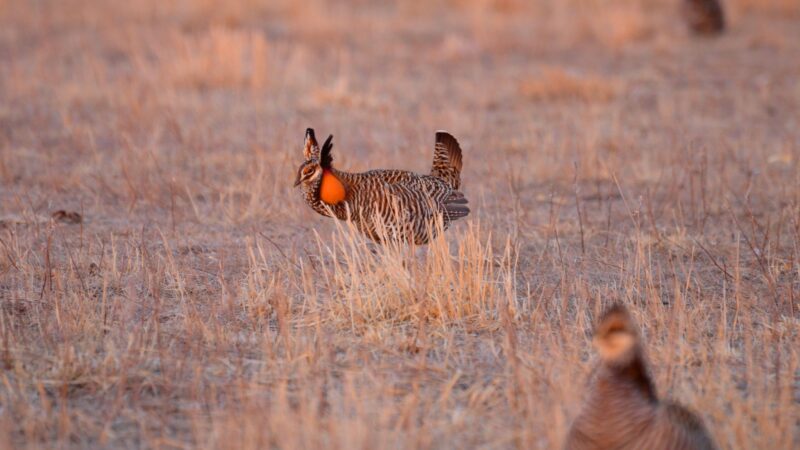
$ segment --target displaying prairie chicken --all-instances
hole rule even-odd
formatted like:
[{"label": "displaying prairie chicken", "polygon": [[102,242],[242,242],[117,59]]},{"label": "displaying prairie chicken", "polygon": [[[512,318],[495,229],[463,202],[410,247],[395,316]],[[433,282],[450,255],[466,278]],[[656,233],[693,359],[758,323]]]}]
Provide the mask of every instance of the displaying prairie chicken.
[{"label": "displaying prairie chicken", "polygon": [[681,0],[682,4],[681,7],[683,15],[690,30],[697,34],[706,35],[719,34],[724,30],[725,26],[724,12],[719,0]]},{"label": "displaying prairie chicken", "polygon": [[605,311],[596,329],[593,341],[601,360],[596,370],[587,401],[568,432],[565,446],[566,450],[635,449],[658,450],[662,449],[681,450],[715,449],[715,445],[699,417],[679,404],[659,400],[648,370],[647,360],[641,345],[638,330],[627,310],[619,304]]},{"label": "displaying prairie chicken", "polygon": [[429,175],[423,175],[401,170],[372,170],[361,173],[349,173],[332,167],[332,136],[328,137],[320,150],[312,128],[306,130],[304,152],[305,160],[298,169],[295,186],[302,186],[305,202],[322,216],[335,217],[341,220],[351,220],[359,231],[375,242],[390,240],[420,245],[425,244],[435,237],[439,229],[447,229],[452,222],[469,214],[468,201],[459,190],[462,155],[459,144],[453,136],[443,131],[437,131],[434,150],[433,165]]}]

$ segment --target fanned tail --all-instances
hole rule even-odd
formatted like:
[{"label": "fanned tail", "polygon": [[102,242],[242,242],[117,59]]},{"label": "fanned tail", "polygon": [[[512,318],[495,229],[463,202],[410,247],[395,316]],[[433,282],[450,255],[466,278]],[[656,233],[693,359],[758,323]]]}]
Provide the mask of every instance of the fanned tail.
[{"label": "fanned tail", "polygon": [[445,131],[437,131],[434,155],[431,175],[444,180],[452,189],[457,190],[460,186],[460,174],[462,167],[462,154],[460,146],[457,140],[449,133]]}]

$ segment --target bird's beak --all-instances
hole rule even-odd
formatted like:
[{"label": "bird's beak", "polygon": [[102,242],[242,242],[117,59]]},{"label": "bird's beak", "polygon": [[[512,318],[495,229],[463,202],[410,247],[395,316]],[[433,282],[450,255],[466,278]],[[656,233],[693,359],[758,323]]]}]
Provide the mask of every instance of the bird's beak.
[{"label": "bird's beak", "polygon": [[293,187],[296,187],[301,183],[300,174],[298,173],[297,177],[294,183]]}]

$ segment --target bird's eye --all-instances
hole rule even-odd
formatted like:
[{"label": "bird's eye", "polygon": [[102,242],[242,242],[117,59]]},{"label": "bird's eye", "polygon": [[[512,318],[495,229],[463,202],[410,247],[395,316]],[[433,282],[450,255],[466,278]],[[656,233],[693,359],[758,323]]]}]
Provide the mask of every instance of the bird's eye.
[{"label": "bird's eye", "polygon": [[313,170],[310,166],[303,168],[303,174],[305,175],[309,175],[312,171]]}]

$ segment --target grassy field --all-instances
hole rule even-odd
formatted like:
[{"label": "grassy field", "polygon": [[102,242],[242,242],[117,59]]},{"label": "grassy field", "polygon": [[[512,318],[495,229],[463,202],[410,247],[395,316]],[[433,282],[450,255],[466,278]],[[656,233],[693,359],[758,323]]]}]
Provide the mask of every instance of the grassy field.
[{"label": "grassy field", "polygon": [[[444,0],[420,2],[245,0],[234,1],[0,0],[0,447],[5,448],[512,448],[557,448],[579,407],[594,360],[590,339],[593,320],[611,302],[626,303],[641,326],[660,394],[678,399],[698,411],[723,449],[787,449],[800,447],[800,3],[794,0],[726,0],[730,30],[718,39],[689,37],[671,0]],[[463,188],[473,212],[425,250],[395,248],[372,250],[347,225],[315,214],[292,187],[307,126],[335,137],[335,164],[341,169],[398,168],[427,172],[432,158],[434,130],[448,129],[464,148]]]}]

